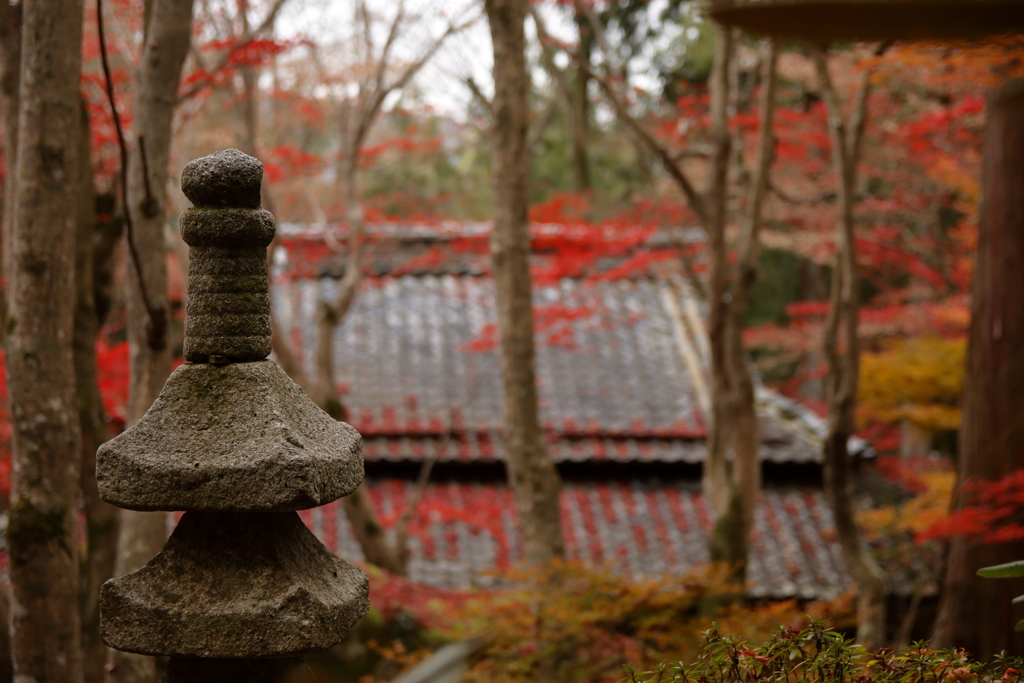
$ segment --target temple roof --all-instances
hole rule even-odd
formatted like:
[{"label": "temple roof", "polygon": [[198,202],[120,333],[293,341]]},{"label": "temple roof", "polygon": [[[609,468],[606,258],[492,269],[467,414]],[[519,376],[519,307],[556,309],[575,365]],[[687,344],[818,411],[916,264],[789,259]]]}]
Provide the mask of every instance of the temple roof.
[{"label": "temple roof", "polygon": [[[706,431],[700,405],[708,390],[706,339],[688,334],[679,299],[669,301],[677,289],[664,280],[648,278],[589,281],[567,279],[535,291],[537,319],[537,369],[542,425],[548,436],[550,453],[556,461],[602,460],[699,463],[703,460]],[[364,436],[367,461],[417,461],[433,456],[443,461],[502,460],[501,374],[496,349],[493,281],[489,276],[430,275],[368,277],[334,339],[335,363],[349,422]],[[810,410],[761,391],[761,456],[764,461],[804,463],[820,460],[820,423]],[[299,345],[310,368],[315,340],[316,303],[320,295],[331,295],[338,284],[332,277],[284,282],[275,289],[275,314]]]},{"label": "temple roof", "polygon": [[[695,481],[634,478],[620,481],[567,481],[562,494],[562,519],[569,560],[580,560],[599,566],[605,565],[634,578],[684,575],[708,562],[707,543],[714,519]],[[409,527],[409,579],[429,585],[448,587],[489,586],[497,582],[494,572],[523,560],[512,493],[504,483],[470,482],[446,482],[428,484]],[[853,588],[842,564],[830,509],[820,488],[803,486],[767,486],[757,509],[749,568],[749,596],[775,598],[833,598]],[[300,513],[307,524],[331,550],[358,562],[363,557],[339,502]],[[384,523],[391,524],[404,510],[415,487],[411,481],[368,479],[369,494]],[[887,562],[892,587],[898,592],[909,592],[913,582],[907,567]]]}]

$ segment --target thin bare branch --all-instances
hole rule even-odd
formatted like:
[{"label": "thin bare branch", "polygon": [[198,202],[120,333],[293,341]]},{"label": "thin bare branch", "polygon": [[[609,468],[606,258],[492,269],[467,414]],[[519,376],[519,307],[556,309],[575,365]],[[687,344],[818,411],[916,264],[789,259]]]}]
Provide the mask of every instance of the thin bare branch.
[{"label": "thin bare branch", "polygon": [[[867,118],[867,103],[871,85],[872,68],[867,68],[862,73],[859,87],[853,107],[850,122],[847,153],[851,163],[856,166],[859,161],[861,146]],[[880,44],[873,53],[876,58],[883,55],[891,45],[893,41],[887,41]]]},{"label": "thin bare branch", "polygon": [[554,61],[554,55],[553,40],[547,31],[544,22],[540,17],[535,6],[531,3],[529,7],[529,14],[533,18],[541,48],[541,57],[547,71],[556,82],[561,92],[568,98],[569,86],[565,70],[559,68]]},{"label": "thin bare branch", "polygon": [[[405,4],[404,0],[400,0],[399,4],[392,22],[389,28],[388,34],[381,52],[374,79],[375,89],[379,89],[383,87],[390,56],[390,52],[398,36],[401,24],[405,17]],[[368,47],[371,45],[367,43]]]},{"label": "thin bare branch", "polygon": [[362,47],[364,52],[363,57],[364,63],[368,63],[372,60],[372,56],[375,52],[374,47],[372,30],[369,10],[367,6],[366,0],[359,0],[355,8],[356,20],[362,24],[363,32],[363,36]]},{"label": "thin bare branch", "polygon": [[[586,17],[591,23],[597,43],[605,55],[612,77],[597,74],[587,59],[576,52],[571,52],[562,47],[587,77],[597,82],[607,97],[620,121],[629,127],[662,163],[668,173],[678,184],[686,197],[689,204],[702,223],[706,223],[707,215],[704,200],[669,150],[660,142],[629,112],[624,95],[620,94],[612,84],[612,79],[620,80],[619,71],[613,61],[607,40],[599,21],[587,3],[575,0],[576,11]],[[539,36],[550,36],[542,19],[535,11],[533,17]]]},{"label": "thin bare branch", "polygon": [[102,68],[104,74],[107,97],[111,109],[119,146],[121,166],[121,175],[126,233],[131,259],[138,282],[140,295],[149,320],[148,333],[148,344],[153,351],[161,351],[166,345],[167,318],[165,309],[156,307],[153,302],[147,287],[136,242],[130,202],[128,200],[128,152],[119,113],[117,109],[106,46],[102,0],[97,0],[97,26]]},{"label": "thin bare branch", "polygon": [[[777,77],[776,67],[778,54],[777,42],[770,38],[764,61],[764,83],[761,106],[757,155],[754,177],[745,225],[740,240],[740,248],[738,285],[745,298],[753,284],[759,252],[758,234],[761,226],[762,210],[767,188],[769,172],[774,156],[774,146],[773,123]],[[743,306],[736,309],[745,308],[745,301]]]},{"label": "thin bare branch", "polygon": [[577,14],[585,17],[593,33],[594,39],[605,58],[606,67],[611,75],[618,80],[624,80],[624,70],[616,61],[617,57],[611,47],[603,26],[591,4],[583,0],[574,0],[573,5]]},{"label": "thin bare branch", "polygon": [[357,150],[362,144],[374,119],[382,108],[384,101],[390,93],[403,88],[436,53],[448,38],[464,30],[477,21],[481,15],[477,14],[470,19],[459,24],[450,23],[444,33],[440,35],[420,57],[407,66],[391,84],[383,83],[367,101],[367,106],[361,107],[353,133],[356,144],[350,147]]},{"label": "thin bare branch", "polygon": [[493,117],[493,105],[490,99],[486,97],[475,80],[472,76],[467,76],[464,81],[472,94],[487,110]]},{"label": "thin bare branch", "polygon": [[[280,10],[287,0],[275,0],[263,21],[253,30],[244,32],[239,40],[221,53],[209,69],[202,66],[203,61],[200,61],[201,66],[208,74],[215,74],[224,69],[233,54],[249,45],[256,37],[270,29],[275,21]],[[192,86],[180,95],[175,105],[176,107],[197,95],[208,87],[214,87],[210,82],[200,82]],[[198,54],[198,50],[194,50],[194,54]]]},{"label": "thin bare branch", "polygon": [[828,432],[824,447],[826,492],[833,508],[839,544],[844,560],[858,587],[858,639],[871,647],[883,640],[885,628],[884,574],[869,553],[865,552],[854,516],[849,477],[848,439],[853,431],[859,369],[858,304],[854,212],[854,190],[860,133],[855,128],[863,129],[870,84],[870,69],[863,73],[849,127],[842,113],[840,98],[831,80],[825,55],[821,49],[813,45],[810,50],[828,112],[829,129],[832,140],[832,162],[836,176],[839,211],[830,304],[824,331],[824,347],[829,369],[828,402]]},{"label": "thin bare branch", "polygon": [[546,130],[550,125],[558,109],[558,101],[552,97],[548,102],[543,110],[537,115],[533,116],[529,127],[527,143],[529,149],[533,149],[540,140]]},{"label": "thin bare branch", "polygon": [[662,163],[666,170],[681,188],[691,208],[701,222],[706,224],[708,216],[703,196],[696,189],[686,174],[673,157],[672,153],[647,130],[629,111],[607,77],[597,74],[590,66],[574,54],[578,67],[590,78],[597,82],[606,95],[620,121],[633,130],[642,141]]},{"label": "thin bare branch", "polygon": [[207,61],[198,48],[194,41],[190,41],[190,52],[193,58],[201,70],[208,73],[210,72]]}]

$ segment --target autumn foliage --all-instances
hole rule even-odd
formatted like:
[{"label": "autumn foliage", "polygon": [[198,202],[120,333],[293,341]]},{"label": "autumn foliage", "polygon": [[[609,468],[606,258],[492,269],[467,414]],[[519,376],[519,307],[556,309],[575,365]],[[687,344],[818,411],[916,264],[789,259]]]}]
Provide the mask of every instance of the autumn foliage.
[{"label": "autumn foliage", "polygon": [[959,486],[958,492],[965,500],[965,505],[919,534],[919,540],[942,539],[957,536],[965,536],[976,542],[993,544],[1024,540],[1024,470],[1017,470],[996,481],[969,479]]},{"label": "autumn foliage", "polygon": [[[664,577],[633,581],[607,570],[570,563],[561,563],[534,570],[510,569],[495,577],[503,588],[469,591],[430,590],[386,575],[373,585],[381,587],[372,600],[388,621],[400,619],[403,613],[427,630],[444,639],[483,638],[483,643],[464,679],[468,683],[499,681],[534,681],[553,661],[552,681],[610,683],[621,680],[626,664],[649,668],[662,661],[693,660],[705,647],[702,632],[716,622],[724,629],[758,643],[779,624],[798,628],[810,613],[835,626],[849,625],[853,606],[847,599],[801,604],[791,600],[746,604],[731,602],[713,614],[701,613],[701,605],[709,595],[729,593],[726,567],[710,567],[685,577]],[[406,666],[425,656],[407,657],[416,646],[411,641],[398,648],[398,643],[375,643],[380,652],[401,656]]]}]

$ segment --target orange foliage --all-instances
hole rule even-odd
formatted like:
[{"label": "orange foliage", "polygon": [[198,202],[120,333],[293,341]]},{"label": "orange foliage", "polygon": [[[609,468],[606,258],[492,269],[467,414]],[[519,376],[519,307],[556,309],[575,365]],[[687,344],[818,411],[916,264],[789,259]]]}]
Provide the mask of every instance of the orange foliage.
[{"label": "orange foliage", "polygon": [[[611,572],[572,563],[560,563],[544,569],[507,571],[497,578],[509,588],[455,593],[437,590],[436,597],[413,600],[419,615],[429,614],[420,624],[448,638],[484,637],[485,642],[463,680],[469,683],[503,681],[534,681],[542,667],[554,667],[553,678],[560,681],[610,682],[620,680],[626,663],[649,666],[658,661],[684,659],[695,656],[701,649],[703,631],[715,620],[724,628],[755,643],[768,637],[777,624],[800,626],[808,614],[847,624],[852,614],[850,599],[801,606],[791,600],[749,604],[731,603],[712,614],[701,614],[699,609],[707,596],[735,591],[724,581],[727,573],[723,567],[710,567],[689,576],[630,581]],[[396,659],[415,660],[405,648],[392,647]]]},{"label": "orange foliage", "polygon": [[[899,505],[887,506],[859,511],[857,517],[869,540],[878,541],[887,538],[902,538],[907,536],[923,539],[922,534],[944,519],[948,514],[957,475],[946,461],[925,459],[908,460],[892,457],[879,459],[878,468],[891,480],[901,484],[915,494]],[[899,545],[897,541],[888,546]]]},{"label": "orange foliage", "polygon": [[864,422],[874,419],[890,422],[906,420],[930,430],[956,430],[960,422],[960,402],[963,389],[966,342],[962,339],[943,339],[935,335],[889,342],[885,349],[876,353],[863,353],[861,360],[859,398],[861,409],[860,419]]}]

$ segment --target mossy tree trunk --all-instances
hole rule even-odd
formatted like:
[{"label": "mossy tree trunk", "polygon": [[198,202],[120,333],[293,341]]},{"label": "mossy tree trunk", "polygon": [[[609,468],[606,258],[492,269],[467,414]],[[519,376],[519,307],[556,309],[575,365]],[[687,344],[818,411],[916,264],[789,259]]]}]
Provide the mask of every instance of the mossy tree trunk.
[{"label": "mossy tree trunk", "polygon": [[15,184],[11,241],[10,304],[7,346],[7,368],[11,405],[13,474],[8,533],[10,567],[12,646],[15,680],[82,683],[82,666],[77,517],[81,440],[76,406],[73,337],[76,214],[68,208],[78,206],[81,116],[79,89],[83,16],[81,1],[74,0],[39,0],[24,4],[17,164],[11,181]]}]

